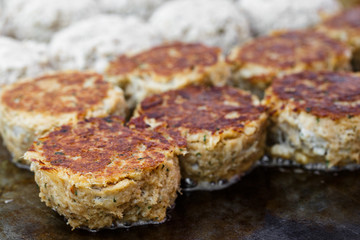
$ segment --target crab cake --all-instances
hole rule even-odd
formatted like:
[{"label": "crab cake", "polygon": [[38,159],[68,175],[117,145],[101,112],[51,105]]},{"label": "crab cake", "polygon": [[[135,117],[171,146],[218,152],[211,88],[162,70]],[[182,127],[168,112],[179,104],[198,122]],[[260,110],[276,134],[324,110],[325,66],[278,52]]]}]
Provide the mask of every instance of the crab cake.
[{"label": "crab cake", "polygon": [[133,15],[138,16],[144,19],[148,19],[156,8],[157,8],[162,4],[169,0],[120,0],[122,1],[116,0],[97,0],[97,2],[102,11],[109,13],[114,13],[123,16]]},{"label": "crab cake", "polygon": [[23,39],[40,41],[44,41],[46,42],[50,40],[54,33],[71,24],[77,21],[96,15],[100,13],[95,0],[69,0],[53,1],[49,2],[48,0],[4,0],[3,18],[0,25],[3,25],[3,34],[19,39]]},{"label": "crab cake", "polygon": [[161,43],[161,39],[158,33],[150,25],[135,17],[122,17],[114,15],[109,14],[105,15],[100,15],[83,20],[71,25],[55,34],[50,43],[50,55],[52,63],[56,69],[81,69],[79,70],[93,69],[98,72],[102,73],[108,64],[108,62],[112,60],[117,56],[126,52],[138,52],[149,48]]},{"label": "crab cake", "polygon": [[294,160],[302,164],[317,163],[323,163],[326,167],[341,166],[352,163],[360,164],[360,75],[354,73],[316,72],[304,72],[286,76],[275,80],[270,88],[266,92],[264,103],[269,109],[270,114],[269,151],[272,156],[277,157]]},{"label": "crab cake", "polygon": [[184,142],[180,139],[172,139],[155,132],[145,130],[130,129],[123,126],[120,117],[108,117],[106,118],[94,118],[79,122],[75,125],[64,125],[57,128],[34,143],[25,156],[28,161],[32,160],[31,169],[35,174],[35,179],[40,188],[40,196],[42,201],[67,218],[68,223],[72,228],[85,227],[93,230],[106,227],[127,226],[132,224],[161,223],[166,219],[166,210],[174,203],[180,183],[180,172],[176,155],[180,153],[179,148]]},{"label": "crab cake", "polygon": [[251,38],[248,22],[243,11],[236,6],[236,4],[229,0],[173,0],[165,3],[158,8],[149,19],[151,25],[155,27],[160,33],[165,41],[201,42],[211,46],[219,46],[226,52],[235,46]]},{"label": "crab cake", "polygon": [[149,127],[157,130],[160,125],[172,129],[176,129],[187,141],[187,155],[179,157],[182,177],[186,180],[197,184],[197,189],[210,188],[215,189],[225,187],[222,183],[231,183],[250,169],[263,154],[265,141],[265,132],[267,115],[264,108],[256,97],[242,90],[229,87],[209,87],[191,86],[184,89],[166,92],[146,98],[137,108],[134,118],[128,124],[145,128]]},{"label": "crab cake", "polygon": [[112,62],[111,62],[106,71],[106,79],[118,85],[124,89],[127,98],[130,106],[134,106],[147,96],[169,90],[182,88],[191,84],[203,85],[205,84],[219,86],[225,85],[230,72],[224,60],[220,49],[215,47],[208,47],[200,43],[189,44],[178,42],[161,45],[132,56],[122,55]]},{"label": "crab cake", "polygon": [[234,85],[251,91],[261,97],[265,88],[272,82],[275,77],[280,77],[289,74],[309,70],[319,71],[322,70],[345,70],[350,69],[351,50],[342,43],[332,39],[322,34],[311,31],[287,31],[283,32],[277,32],[270,36],[263,37],[256,39],[241,47],[235,48],[228,57],[228,62],[232,68],[232,79]]},{"label": "crab cake", "polygon": [[14,39],[9,38],[0,36],[0,86],[3,85],[13,83],[19,80],[19,78],[29,77],[33,77],[39,74],[42,74],[51,70],[50,62],[49,58],[47,54],[47,45],[33,42],[31,41],[18,41]]},{"label": "crab cake", "polygon": [[297,0],[293,1],[285,0],[236,0],[245,13],[248,18],[252,32],[257,36],[267,34],[274,30],[284,29],[282,30],[301,29],[310,27],[321,21],[321,15],[334,13],[340,10],[341,7],[337,0]]},{"label": "crab cake", "polygon": [[69,71],[65,72],[60,72],[42,76],[37,78],[24,80],[4,87],[0,93],[0,131],[5,145],[12,155],[15,162],[28,165],[31,162],[22,160],[23,155],[36,137],[50,130],[51,128],[80,120],[86,117],[105,117],[111,114],[117,114],[125,116],[126,104],[124,99],[122,90],[103,80],[102,76],[98,74],[90,72],[84,72]]},{"label": "crab cake", "polygon": [[354,66],[356,70],[360,71],[360,6],[355,7],[337,14],[332,17],[330,17],[318,26],[318,30],[328,35],[329,36],[342,41],[352,47],[354,52],[353,55],[353,60]]}]

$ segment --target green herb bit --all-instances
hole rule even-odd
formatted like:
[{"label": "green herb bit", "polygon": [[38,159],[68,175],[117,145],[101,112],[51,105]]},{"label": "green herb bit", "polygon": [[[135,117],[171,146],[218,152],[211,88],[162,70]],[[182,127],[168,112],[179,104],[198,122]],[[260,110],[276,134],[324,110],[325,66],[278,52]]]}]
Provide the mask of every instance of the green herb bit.
[{"label": "green herb bit", "polygon": [[148,209],[151,209],[152,207],[153,206],[148,206]]},{"label": "green herb bit", "polygon": [[55,152],[55,155],[66,155],[62,152]]},{"label": "green herb bit", "polygon": [[201,156],[201,153],[197,152],[199,153],[196,153],[196,156],[199,157]]},{"label": "green herb bit", "polygon": [[206,142],[206,137],[208,136],[204,135],[203,140],[205,144]]},{"label": "green herb bit", "polygon": [[320,122],[320,118],[317,117],[316,120],[318,124]]},{"label": "green herb bit", "polygon": [[353,115],[348,115],[348,119],[350,119],[354,117]]},{"label": "green herb bit", "polygon": [[113,201],[115,204],[116,202],[116,200],[114,196]]},{"label": "green herb bit", "polygon": [[307,113],[311,112],[312,108],[310,107],[306,107],[305,111],[306,109],[306,112],[309,112]]}]

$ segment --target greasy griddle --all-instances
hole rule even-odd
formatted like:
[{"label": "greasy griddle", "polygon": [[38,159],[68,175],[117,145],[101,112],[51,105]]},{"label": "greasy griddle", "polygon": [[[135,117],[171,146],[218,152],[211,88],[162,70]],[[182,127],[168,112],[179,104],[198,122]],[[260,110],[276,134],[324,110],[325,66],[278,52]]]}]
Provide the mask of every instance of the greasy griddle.
[{"label": "greasy griddle", "polygon": [[344,171],[336,173],[321,173],[294,168],[258,167],[238,183],[224,190],[209,192],[204,191],[194,192],[185,192],[176,199],[176,206],[169,214],[169,220],[163,224],[134,227],[129,229],[105,230],[95,233],[91,233],[85,230],[79,230],[72,231],[61,216],[40,202],[38,195],[39,191],[31,172],[18,168],[8,160],[11,156],[4,148],[0,147],[0,240],[13,239],[68,239],[72,240],[83,239],[176,239],[272,239],[276,240],[295,239],[360,239],[360,176],[359,171]]}]

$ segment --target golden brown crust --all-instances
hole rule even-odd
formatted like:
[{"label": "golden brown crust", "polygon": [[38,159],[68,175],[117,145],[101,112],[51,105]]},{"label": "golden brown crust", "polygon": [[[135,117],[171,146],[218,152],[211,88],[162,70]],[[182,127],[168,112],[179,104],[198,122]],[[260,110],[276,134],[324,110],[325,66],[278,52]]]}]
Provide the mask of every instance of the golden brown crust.
[{"label": "golden brown crust", "polygon": [[132,173],[148,169],[152,169],[157,167],[167,159],[163,151],[172,151],[175,140],[169,140],[159,133],[143,130],[131,129],[124,127],[122,118],[113,116],[105,118],[93,118],[80,122],[76,126],[65,125],[56,129],[33,144],[29,151],[36,151],[44,157],[44,161],[33,160],[40,164],[42,170],[46,170],[63,169],[75,173],[84,174],[91,173],[93,177],[122,176]]},{"label": "golden brown crust", "polygon": [[243,64],[247,63],[282,69],[294,68],[299,64],[311,64],[318,61],[325,61],[331,54],[345,55],[348,50],[346,46],[340,42],[332,39],[323,34],[312,31],[288,31],[284,32],[280,32],[273,35],[259,38],[243,46],[238,52],[234,59],[227,59],[228,62],[235,64]]},{"label": "golden brown crust", "polygon": [[332,119],[339,119],[345,117],[352,117],[360,114],[360,75],[351,73],[319,72],[321,73],[309,72],[304,72],[290,75],[275,80],[272,85],[272,93],[281,100],[286,101],[291,100],[296,107],[295,111],[302,110],[319,117],[329,117]]},{"label": "golden brown crust", "polygon": [[355,7],[342,12],[324,21],[323,25],[331,29],[346,30],[351,30],[356,31],[360,33],[360,6]]},{"label": "golden brown crust", "polygon": [[208,47],[199,43],[188,44],[179,42],[174,42],[176,43],[162,45],[136,55],[131,57],[123,55],[117,58],[115,61],[111,62],[107,70],[107,75],[111,76],[129,73],[136,69],[141,72],[148,73],[155,73],[164,76],[168,76],[188,70],[191,70],[195,67],[205,67],[215,65],[218,61],[218,57],[221,49],[213,47]]},{"label": "golden brown crust", "polygon": [[[102,76],[95,73],[70,71],[47,75],[31,80],[17,83],[6,89],[2,96],[2,103],[8,107],[13,109],[22,111],[48,113],[52,115],[58,115],[64,113],[76,112],[80,114],[90,108],[90,107],[98,104],[105,98],[110,87],[109,83],[105,82]],[[91,81],[91,85],[87,85],[87,81]]]},{"label": "golden brown crust", "polygon": [[182,127],[187,129],[191,132],[195,132],[203,130],[207,130],[213,132],[229,129],[240,131],[243,129],[245,124],[249,121],[258,119],[265,110],[263,106],[254,106],[251,94],[235,88],[227,87],[209,87],[191,86],[184,89],[171,91],[149,97],[142,102],[139,111],[140,117],[133,119],[129,124],[142,125],[144,128],[144,119],[154,119],[158,122],[166,123],[167,127],[174,128]]}]

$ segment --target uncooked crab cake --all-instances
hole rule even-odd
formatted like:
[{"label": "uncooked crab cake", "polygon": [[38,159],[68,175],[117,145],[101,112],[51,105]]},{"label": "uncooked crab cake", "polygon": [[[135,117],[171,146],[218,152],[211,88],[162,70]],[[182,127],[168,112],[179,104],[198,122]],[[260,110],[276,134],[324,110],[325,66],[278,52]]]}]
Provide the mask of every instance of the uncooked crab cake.
[{"label": "uncooked crab cake", "polygon": [[95,0],[80,0],[74,1],[70,0],[54,1],[50,3],[46,0],[34,0],[30,1],[24,0],[4,0],[4,6],[2,20],[0,23],[2,25],[2,30],[3,34],[20,39],[24,39],[40,41],[49,41],[54,33],[71,24],[82,19],[99,14],[100,12]]},{"label": "uncooked crab cake", "polygon": [[238,5],[242,8],[248,18],[252,32],[256,35],[265,35],[275,30],[281,29],[286,30],[304,29],[313,26],[321,21],[321,15],[332,14],[340,10],[341,7],[337,0],[303,0],[299,1],[277,0],[236,0]]},{"label": "uncooked crab cake", "polygon": [[158,8],[162,4],[169,0],[124,0],[120,1],[116,0],[97,0],[97,2],[100,8],[105,12],[118,14],[122,16],[133,15],[138,16],[144,19],[148,19],[157,7]]},{"label": "uncooked crab cake", "polygon": [[0,36],[0,88],[2,84],[3,85],[13,83],[24,77],[34,77],[37,75],[50,71],[51,67],[49,58],[47,54],[47,45],[34,42],[30,41],[19,41],[6,37]]},{"label": "uncooked crab cake", "polygon": [[222,183],[232,183],[249,170],[263,154],[265,141],[267,113],[256,97],[245,91],[229,87],[213,87],[191,86],[184,89],[170,91],[147,98],[138,105],[134,118],[128,124],[145,128],[152,128],[156,131],[159,126],[177,130],[187,140],[187,154],[179,157],[182,177],[198,186],[189,186],[196,189],[217,188],[226,187]]},{"label": "uncooked crab cake", "polygon": [[86,117],[105,117],[111,114],[117,114],[125,117],[126,105],[122,90],[103,80],[102,76],[98,74],[90,72],[84,72],[68,71],[50,74],[32,79],[27,79],[4,87],[0,93],[0,131],[5,145],[12,155],[14,162],[29,165],[30,161],[24,161],[22,157],[26,150],[37,137],[54,127],[83,119]]},{"label": "uncooked crab cake", "polygon": [[118,117],[108,117],[106,118],[93,118],[79,122],[75,125],[64,125],[57,128],[34,143],[25,156],[28,161],[32,161],[31,169],[35,174],[35,179],[40,188],[40,194],[41,200],[65,217],[72,228],[83,227],[94,230],[106,227],[146,223],[160,223],[165,220],[167,208],[173,205],[179,189],[180,177],[177,154],[180,154],[179,147],[184,143],[182,139],[171,138],[152,131],[132,129],[123,126],[123,119]]},{"label": "uncooked crab cake", "polygon": [[237,7],[233,1],[229,0],[176,0],[169,1],[161,5],[153,14],[149,20],[150,24],[159,31],[165,41],[201,42],[211,46],[216,46],[220,47],[226,52],[235,46],[251,38],[248,22],[243,11]]},{"label": "uncooked crab cake", "polygon": [[350,69],[351,50],[341,42],[332,39],[323,34],[312,31],[286,31],[284,32],[277,32],[270,36],[262,37],[256,39],[240,47],[234,49],[228,57],[228,62],[232,68],[232,83],[236,86],[251,91],[261,97],[266,87],[270,85],[274,78],[306,70],[312,70],[316,71],[325,70],[345,70]]},{"label": "uncooked crab cake", "polygon": [[355,7],[339,13],[327,19],[321,24],[319,25],[317,29],[327,35],[336,39],[340,40],[344,42],[353,48],[353,60],[354,66],[356,70],[360,70],[360,6]]},{"label": "uncooked crab cake", "polygon": [[285,76],[274,81],[272,85],[266,92],[265,98],[263,103],[269,108],[270,117],[269,146],[269,151],[272,156],[287,159],[294,160],[302,164],[322,163],[326,167],[339,166],[343,166],[351,163],[360,164],[360,75],[353,73],[338,73],[325,71],[320,73],[310,72],[304,72]]},{"label": "uncooked crab cake", "polygon": [[139,52],[161,43],[160,35],[150,25],[135,17],[122,17],[115,15],[107,14],[93,17],[77,22],[62,30],[55,34],[51,41],[49,49],[51,61],[55,68],[63,70],[70,69],[78,69],[82,70],[91,69],[101,73],[104,71],[109,62],[119,55],[128,52]]},{"label": "uncooked crab cake", "polygon": [[106,71],[106,79],[122,87],[128,100],[130,106],[134,107],[138,103],[147,96],[169,90],[182,88],[191,84],[222,86],[226,84],[230,72],[226,64],[219,48],[213,47],[209,47],[199,43],[186,43],[176,42],[174,43],[161,45],[132,56],[128,55],[121,55],[114,61],[110,63]]}]

